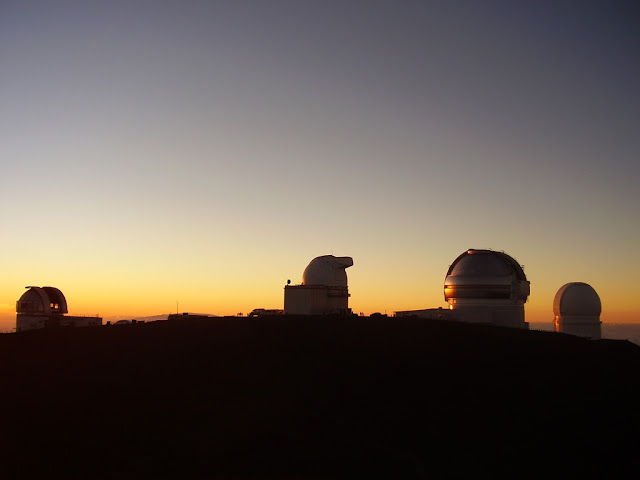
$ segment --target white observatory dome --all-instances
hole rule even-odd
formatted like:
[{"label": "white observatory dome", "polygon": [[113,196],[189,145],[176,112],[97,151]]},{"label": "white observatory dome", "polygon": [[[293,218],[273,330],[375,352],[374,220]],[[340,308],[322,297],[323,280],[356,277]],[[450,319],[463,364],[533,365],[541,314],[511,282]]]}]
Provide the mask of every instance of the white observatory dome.
[{"label": "white observatory dome", "polygon": [[600,320],[601,306],[601,302],[599,297],[595,290],[588,284],[580,282],[574,282],[563,285],[556,294],[553,302],[554,320],[556,332],[565,333],[596,340],[601,338],[601,324]]},{"label": "white observatory dome", "polygon": [[587,318],[596,323],[599,323],[599,317],[601,313],[601,302],[599,297],[595,290],[588,284],[581,282],[572,282],[564,285],[559,289],[554,298],[553,307],[554,315],[557,317],[577,316]]},{"label": "white observatory dome", "polygon": [[444,292],[445,300],[460,299],[509,299],[525,303],[530,292],[530,288],[522,267],[511,257],[505,253],[489,250],[469,249],[456,258],[449,268],[445,279]]},{"label": "white observatory dome", "polygon": [[302,285],[315,285],[343,287],[347,287],[347,278],[346,269],[354,264],[352,257],[336,257],[332,255],[326,255],[314,258],[305,269],[303,274],[302,281]]},{"label": "white observatory dome", "polygon": [[67,304],[65,297],[59,289],[52,287],[38,287],[32,286],[21,296],[16,305],[16,311],[18,315],[39,315],[62,314],[68,313]]}]

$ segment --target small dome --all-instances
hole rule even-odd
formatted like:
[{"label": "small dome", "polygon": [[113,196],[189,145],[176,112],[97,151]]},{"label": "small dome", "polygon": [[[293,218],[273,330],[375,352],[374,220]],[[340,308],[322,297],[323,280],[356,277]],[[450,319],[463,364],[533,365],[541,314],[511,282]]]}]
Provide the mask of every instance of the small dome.
[{"label": "small dome", "polygon": [[336,257],[332,255],[326,255],[314,258],[305,269],[302,280],[302,285],[342,286],[347,287],[347,275],[345,269],[353,265],[353,259],[350,257]]},{"label": "small dome", "polygon": [[456,258],[448,270],[445,280],[445,300],[452,298],[507,299],[526,301],[529,294],[529,284],[522,268],[514,259],[505,253],[489,250],[469,249]]},{"label": "small dome", "polygon": [[564,285],[559,289],[555,296],[553,304],[553,309],[555,317],[566,316],[590,316],[598,319],[601,312],[601,302],[599,297],[595,290],[588,284],[581,282],[572,282]]},{"label": "small dome", "polygon": [[32,286],[21,296],[16,305],[16,310],[17,314],[32,315],[64,314],[68,313],[66,299],[59,289],[52,287],[36,287]]}]

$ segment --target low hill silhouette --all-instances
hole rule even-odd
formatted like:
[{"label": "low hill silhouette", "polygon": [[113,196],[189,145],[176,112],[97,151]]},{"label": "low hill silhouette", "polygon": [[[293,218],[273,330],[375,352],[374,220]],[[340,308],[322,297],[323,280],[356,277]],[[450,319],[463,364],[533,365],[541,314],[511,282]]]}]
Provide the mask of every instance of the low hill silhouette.
[{"label": "low hill silhouette", "polygon": [[8,478],[314,478],[455,478],[484,475],[518,477],[552,475],[619,477],[637,473],[634,443],[640,424],[640,348],[626,341],[589,341],[568,335],[485,326],[401,318],[271,316],[252,318],[223,317],[88,328],[49,330],[0,335],[0,369],[2,377],[2,467]]}]

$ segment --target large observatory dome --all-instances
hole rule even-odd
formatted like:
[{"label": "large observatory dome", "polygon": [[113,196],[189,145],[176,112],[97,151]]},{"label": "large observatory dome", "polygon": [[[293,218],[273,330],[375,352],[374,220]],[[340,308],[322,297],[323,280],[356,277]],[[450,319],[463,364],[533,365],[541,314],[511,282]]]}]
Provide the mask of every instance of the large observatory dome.
[{"label": "large observatory dome", "polygon": [[555,296],[553,304],[553,310],[556,317],[576,316],[593,318],[595,322],[599,322],[599,317],[601,313],[601,301],[596,291],[588,284],[580,282],[572,282],[564,285],[559,289]]},{"label": "large observatory dome", "polygon": [[16,306],[16,312],[20,315],[40,315],[63,314],[68,313],[67,304],[65,297],[59,289],[52,287],[39,287],[31,286],[19,299]]},{"label": "large observatory dome", "polygon": [[522,267],[511,257],[505,253],[489,250],[469,249],[456,258],[449,268],[445,280],[444,292],[445,300],[460,299],[509,299],[516,301],[525,302],[530,292],[530,288]]},{"label": "large observatory dome", "polygon": [[354,264],[352,257],[336,257],[332,255],[326,255],[314,258],[305,269],[303,274],[302,283],[304,285],[340,286],[347,287],[347,278],[346,269]]}]

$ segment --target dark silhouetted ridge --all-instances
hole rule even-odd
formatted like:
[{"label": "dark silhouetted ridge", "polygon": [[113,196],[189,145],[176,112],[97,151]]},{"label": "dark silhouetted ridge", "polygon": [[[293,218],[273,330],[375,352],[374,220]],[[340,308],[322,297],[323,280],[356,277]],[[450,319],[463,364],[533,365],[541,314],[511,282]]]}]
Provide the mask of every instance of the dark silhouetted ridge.
[{"label": "dark silhouetted ridge", "polygon": [[575,478],[628,476],[636,470],[634,443],[640,424],[640,348],[626,341],[591,341],[561,334],[402,318],[272,316],[268,317],[193,319],[91,328],[46,330],[0,335],[0,369],[2,373],[2,469],[12,478],[279,478],[456,478],[485,475],[518,477],[565,474]]}]

